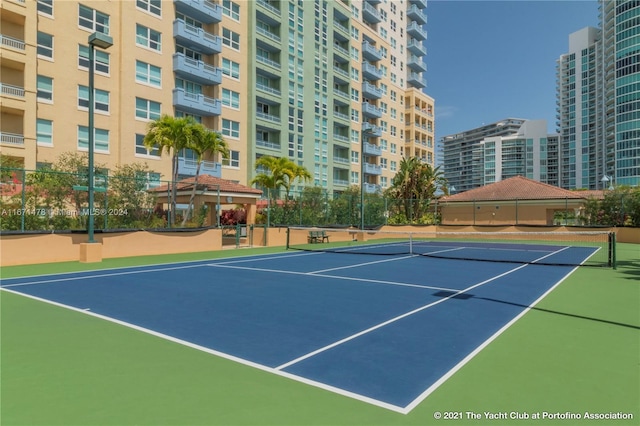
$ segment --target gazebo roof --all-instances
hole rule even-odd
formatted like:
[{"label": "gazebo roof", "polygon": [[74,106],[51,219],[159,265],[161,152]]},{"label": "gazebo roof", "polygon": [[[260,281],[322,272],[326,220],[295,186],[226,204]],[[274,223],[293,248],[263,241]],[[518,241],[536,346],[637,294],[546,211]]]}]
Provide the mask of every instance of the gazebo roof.
[{"label": "gazebo roof", "polygon": [[575,199],[586,199],[591,197],[602,198],[602,191],[572,191],[536,181],[522,176],[516,176],[507,179],[457,194],[447,196],[442,198],[443,201],[452,202],[487,201],[512,200],[516,199],[521,200]]},{"label": "gazebo roof", "polygon": [[[198,177],[197,187],[213,192],[219,190],[224,193],[229,193],[242,194],[248,196],[260,196],[262,191],[228,180],[205,174]],[[195,183],[195,176],[180,180],[176,185],[176,189],[179,191],[187,191],[192,190]],[[154,192],[165,192],[169,189],[169,185],[163,185],[150,190]]]}]

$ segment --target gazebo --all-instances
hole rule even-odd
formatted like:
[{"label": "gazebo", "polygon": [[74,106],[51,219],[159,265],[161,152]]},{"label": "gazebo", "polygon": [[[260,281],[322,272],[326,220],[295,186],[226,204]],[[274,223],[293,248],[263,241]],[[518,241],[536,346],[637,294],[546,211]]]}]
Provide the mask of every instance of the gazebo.
[{"label": "gazebo", "polygon": [[[204,174],[198,177],[194,201],[194,212],[198,212],[202,205],[207,206],[207,224],[212,225],[218,223],[220,214],[225,206],[231,206],[242,205],[246,212],[246,218],[247,224],[254,224],[257,210],[256,205],[262,194],[262,191],[228,180]],[[188,204],[195,184],[195,177],[190,177],[179,181],[176,185],[176,204]],[[163,185],[150,190],[157,194],[157,204],[163,208],[168,205],[172,189],[171,185]]]}]

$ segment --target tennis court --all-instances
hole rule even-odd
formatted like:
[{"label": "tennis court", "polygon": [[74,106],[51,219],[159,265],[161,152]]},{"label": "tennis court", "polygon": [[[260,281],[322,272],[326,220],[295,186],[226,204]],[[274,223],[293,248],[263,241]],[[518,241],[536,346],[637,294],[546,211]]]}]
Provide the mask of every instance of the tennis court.
[{"label": "tennis court", "polygon": [[[2,289],[47,301],[155,335],[254,367],[401,413],[408,413],[441,384],[567,277],[581,263],[593,258],[602,250],[601,246],[570,246],[555,244],[519,244],[512,242],[499,248],[494,241],[483,247],[477,243],[462,242],[458,247],[433,243],[421,243],[420,253],[392,250],[393,256],[353,253],[353,245],[336,249],[351,251],[348,257],[327,245],[320,251],[288,251],[284,253],[183,263],[6,279],[2,280]],[[457,255],[470,250],[485,253],[494,250],[517,254],[512,262],[470,262],[468,252],[460,258],[444,258],[434,255],[446,251]],[[406,243],[377,241],[367,245],[377,253]]]}]

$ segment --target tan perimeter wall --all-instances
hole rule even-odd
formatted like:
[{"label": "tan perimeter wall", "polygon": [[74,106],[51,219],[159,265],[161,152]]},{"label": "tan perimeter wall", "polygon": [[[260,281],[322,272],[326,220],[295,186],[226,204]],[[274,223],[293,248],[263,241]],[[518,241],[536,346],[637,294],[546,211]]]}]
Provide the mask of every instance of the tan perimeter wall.
[{"label": "tan perimeter wall", "polygon": [[[117,233],[95,233],[95,240],[102,245],[102,258],[112,258],[207,251],[222,250],[222,232],[218,229],[207,230],[190,232],[157,232],[141,231]],[[25,234],[21,235],[6,235],[0,236],[0,265],[5,266],[47,263],[69,261],[78,261],[80,257],[80,244],[87,242],[87,234]]]},{"label": "tan perimeter wall", "polygon": [[[156,232],[142,231],[119,233],[95,234],[96,241],[102,245],[102,258],[112,258],[222,250],[222,231],[218,229],[189,232]],[[21,235],[0,235],[0,266],[35,264],[70,261],[78,261],[80,257],[80,244],[87,241],[87,234],[25,234]],[[612,230],[616,232],[618,242],[640,244],[640,228],[591,228],[516,226],[494,226],[488,227],[464,225],[462,226],[385,226],[380,230],[399,233],[416,232],[422,233],[447,232],[571,232]],[[265,231],[263,227],[254,228],[253,246],[286,247],[287,228],[270,228]],[[353,229],[340,235],[332,235],[331,242],[355,238],[359,240],[368,240],[386,236],[379,236],[374,233]],[[291,244],[306,244],[308,234],[308,230],[297,230],[290,233]]]}]

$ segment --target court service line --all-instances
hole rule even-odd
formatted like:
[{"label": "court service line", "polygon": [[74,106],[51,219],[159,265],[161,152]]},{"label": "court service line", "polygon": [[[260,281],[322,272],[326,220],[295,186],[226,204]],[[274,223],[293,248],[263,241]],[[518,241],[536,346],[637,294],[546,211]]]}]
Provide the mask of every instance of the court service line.
[{"label": "court service line", "polygon": [[392,261],[408,259],[408,258],[417,257],[417,255],[408,255],[410,256],[405,256],[394,258],[374,261],[370,262],[360,263],[357,264],[338,267],[308,272],[308,274],[317,274],[337,270],[347,269],[354,268],[375,264],[388,262]]},{"label": "court service line", "polygon": [[325,274],[319,274],[307,272],[268,269],[262,268],[246,267],[229,265],[215,264],[210,264],[206,266],[225,268],[246,270],[277,273],[296,275],[330,278],[348,281],[355,281],[372,283],[417,288],[437,290],[452,292],[458,291],[459,290],[450,288],[424,285],[380,280],[340,276]]},{"label": "court service line", "polygon": [[[354,334],[299,357],[277,367],[276,370],[281,370],[333,348],[393,323],[444,302],[458,295],[466,292],[517,271],[526,267],[529,264],[524,264],[496,276],[473,285],[461,290],[455,291],[450,295],[441,299],[418,308],[404,314],[400,315]],[[561,250],[546,255],[537,259],[532,262],[537,262],[567,248],[566,247]]]}]

